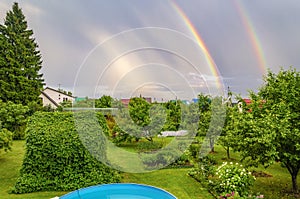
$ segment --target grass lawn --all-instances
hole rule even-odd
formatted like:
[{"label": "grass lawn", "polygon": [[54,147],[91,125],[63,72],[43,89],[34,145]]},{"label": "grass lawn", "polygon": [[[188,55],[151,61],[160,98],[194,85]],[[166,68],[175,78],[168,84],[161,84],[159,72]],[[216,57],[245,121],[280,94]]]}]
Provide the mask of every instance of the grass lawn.
[{"label": "grass lawn", "polygon": [[[296,198],[291,195],[292,186],[291,177],[286,168],[281,167],[280,164],[275,164],[266,169],[261,167],[256,170],[259,170],[272,175],[272,177],[257,177],[257,179],[255,183],[253,188],[258,192],[263,193],[267,196],[267,198],[285,199],[289,199]],[[300,184],[300,174],[298,174],[298,176],[297,181],[299,187]]]},{"label": "grass lawn", "polygon": [[150,142],[145,139],[140,140],[139,142],[125,143],[117,147],[115,144],[108,142],[107,145],[107,158],[113,166],[114,165],[119,165],[117,166],[121,168],[119,170],[132,173],[144,173],[145,169],[145,168],[140,158],[138,157],[137,152],[138,152],[142,149],[146,149],[150,150],[157,147],[156,143],[157,144],[164,146],[171,142],[172,138],[168,137],[166,138],[154,138],[154,142]]},{"label": "grass lawn", "polygon": [[124,176],[123,182],[138,183],[145,184],[162,188],[169,192],[173,194],[179,199],[197,199],[206,198],[208,199],[213,197],[205,189],[201,188],[200,184],[196,181],[187,175],[188,169],[164,169],[153,172],[136,174],[132,174],[125,173]]},{"label": "grass lawn", "polygon": [[[132,174],[124,173],[123,175],[124,177],[122,181],[124,182],[145,184],[159,187],[166,190],[175,195],[180,199],[190,199],[211,198],[207,191],[201,188],[199,184],[193,179],[186,175],[187,169],[165,169],[157,171],[147,173],[137,174]],[[13,151],[6,153],[1,153],[0,158],[0,199],[50,199],[51,197],[60,196],[67,192],[42,192],[26,194],[9,194],[9,190],[13,187],[18,175],[19,170],[21,166],[24,154],[24,141],[14,141],[13,146]]]},{"label": "grass lawn", "polygon": [[[123,173],[123,177],[122,182],[146,184],[159,187],[168,191],[178,197],[178,199],[191,199],[212,198],[210,194],[205,189],[201,188],[201,185],[193,179],[187,175],[188,169],[163,169],[157,171],[145,173]],[[60,196],[67,192],[42,192],[27,194],[9,194],[10,189],[14,186],[19,173],[25,151],[24,148],[25,141],[14,141],[13,146],[13,150],[7,153],[2,152],[0,155],[0,199],[50,199],[51,197]],[[284,198],[284,199],[295,198],[286,193],[291,189],[291,178],[286,168],[281,168],[280,164],[275,164],[266,169],[261,167],[254,170],[263,172],[272,175],[272,177],[258,177],[254,185],[253,190],[255,192],[259,192],[265,196],[265,198],[279,199]],[[212,154],[220,164],[225,161],[226,154],[224,149],[219,146],[215,146],[216,153]],[[237,153],[232,153],[232,162],[236,161],[239,157]],[[298,185],[300,185],[300,178],[298,175]]]}]

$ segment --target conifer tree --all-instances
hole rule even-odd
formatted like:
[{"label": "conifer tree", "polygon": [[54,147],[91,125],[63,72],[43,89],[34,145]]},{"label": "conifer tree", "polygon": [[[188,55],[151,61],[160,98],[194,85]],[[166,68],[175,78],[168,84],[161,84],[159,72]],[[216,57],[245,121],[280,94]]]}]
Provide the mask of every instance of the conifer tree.
[{"label": "conifer tree", "polygon": [[31,103],[38,102],[40,93],[43,88],[43,83],[42,74],[39,72],[42,66],[42,60],[40,52],[38,49],[38,45],[33,37],[33,31],[29,29],[23,13],[18,3],[14,3],[11,10],[7,13],[4,21],[4,25],[0,24],[0,86],[0,99],[4,102],[11,101],[18,104],[27,105]]}]

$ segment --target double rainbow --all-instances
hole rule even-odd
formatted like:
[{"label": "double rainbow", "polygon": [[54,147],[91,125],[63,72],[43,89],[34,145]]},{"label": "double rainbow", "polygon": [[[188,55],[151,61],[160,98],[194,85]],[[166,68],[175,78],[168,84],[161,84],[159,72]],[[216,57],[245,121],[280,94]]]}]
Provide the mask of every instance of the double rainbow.
[{"label": "double rainbow", "polygon": [[[233,0],[234,4],[239,15],[245,28],[249,38],[251,42],[252,47],[255,53],[258,63],[260,69],[263,74],[265,74],[267,70],[266,63],[266,61],[261,43],[257,34],[254,26],[246,10],[240,0]],[[180,7],[174,0],[170,0],[170,3],[173,8],[183,21],[185,25],[193,36],[195,40],[204,53],[209,67],[212,74],[216,79],[217,81],[217,85],[218,89],[223,89],[223,84],[221,76],[217,66],[214,61],[208,49],[208,48],[193,24],[182,9]]]}]

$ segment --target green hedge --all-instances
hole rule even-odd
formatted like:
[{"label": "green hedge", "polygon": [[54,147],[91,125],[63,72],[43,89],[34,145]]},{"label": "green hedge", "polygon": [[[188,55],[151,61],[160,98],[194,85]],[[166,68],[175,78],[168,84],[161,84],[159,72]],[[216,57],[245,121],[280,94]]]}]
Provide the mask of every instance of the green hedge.
[{"label": "green hedge", "polygon": [[[38,191],[67,191],[98,184],[120,182],[120,176],[118,172],[110,168],[94,158],[82,143],[88,144],[90,142],[93,149],[92,153],[97,151],[101,158],[105,158],[105,140],[100,138],[101,132],[98,124],[93,121],[97,117],[86,117],[88,113],[79,113],[57,112],[48,113],[42,112],[36,112],[29,120],[26,132],[26,151],[22,167],[20,171],[20,176],[17,181],[15,186],[12,191],[14,193],[26,193]],[[97,115],[98,122],[102,123],[104,117]],[[107,131],[107,126],[102,124],[105,127],[103,131]],[[84,132],[87,136],[82,136]]]}]

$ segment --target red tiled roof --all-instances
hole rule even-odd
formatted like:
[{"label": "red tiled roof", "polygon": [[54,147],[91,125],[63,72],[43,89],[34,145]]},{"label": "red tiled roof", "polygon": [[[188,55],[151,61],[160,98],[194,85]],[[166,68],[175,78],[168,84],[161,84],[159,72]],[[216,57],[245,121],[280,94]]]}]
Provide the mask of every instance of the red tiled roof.
[{"label": "red tiled roof", "polygon": [[247,105],[251,104],[251,99],[243,99],[244,101]]}]

